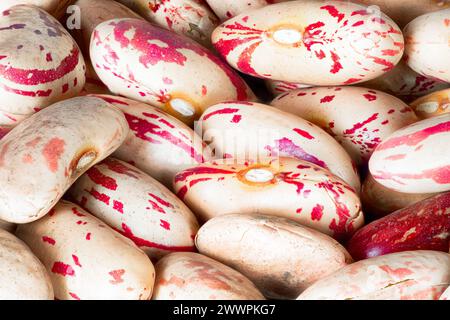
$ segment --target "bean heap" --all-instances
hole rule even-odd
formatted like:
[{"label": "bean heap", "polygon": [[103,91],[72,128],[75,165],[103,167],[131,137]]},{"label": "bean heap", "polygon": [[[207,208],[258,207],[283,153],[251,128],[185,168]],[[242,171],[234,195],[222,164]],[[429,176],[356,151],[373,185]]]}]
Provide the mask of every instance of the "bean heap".
[{"label": "bean heap", "polygon": [[346,1],[324,0],[271,1],[255,0],[170,0],[164,1],[124,0],[2,0],[0,12],[0,299],[227,299],[410,299],[425,300],[450,299],[450,1],[415,0],[413,6],[405,0],[364,0]]}]

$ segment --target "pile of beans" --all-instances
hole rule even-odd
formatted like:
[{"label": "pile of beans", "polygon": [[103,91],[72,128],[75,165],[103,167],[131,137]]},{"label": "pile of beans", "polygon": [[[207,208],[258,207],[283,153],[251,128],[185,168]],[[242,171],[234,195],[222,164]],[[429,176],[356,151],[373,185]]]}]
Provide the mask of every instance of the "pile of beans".
[{"label": "pile of beans", "polygon": [[155,1],[133,0],[1,0],[0,13],[0,299],[300,299],[450,299],[450,1],[367,0],[344,1],[328,0],[269,1],[257,0],[177,0]]}]

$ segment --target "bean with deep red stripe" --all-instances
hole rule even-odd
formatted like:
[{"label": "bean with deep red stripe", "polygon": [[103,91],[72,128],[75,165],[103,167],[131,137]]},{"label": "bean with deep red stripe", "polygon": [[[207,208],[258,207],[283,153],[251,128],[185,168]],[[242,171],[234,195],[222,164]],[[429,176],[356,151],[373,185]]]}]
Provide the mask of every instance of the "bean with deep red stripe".
[{"label": "bean with deep red stripe", "polygon": [[43,10],[33,6],[15,6],[0,14],[0,96],[2,100],[0,108],[2,112],[24,117],[33,113],[55,102],[75,96],[82,90],[85,80],[85,65],[84,60],[76,43],[64,28],[58,21]]},{"label": "bean with deep red stripe", "polygon": [[448,147],[448,140],[450,137],[450,113],[438,116],[420,121],[399,130],[395,132],[378,145],[369,162],[370,171],[375,180],[381,184],[391,189],[402,192],[411,193],[430,193],[450,190],[450,150]]}]

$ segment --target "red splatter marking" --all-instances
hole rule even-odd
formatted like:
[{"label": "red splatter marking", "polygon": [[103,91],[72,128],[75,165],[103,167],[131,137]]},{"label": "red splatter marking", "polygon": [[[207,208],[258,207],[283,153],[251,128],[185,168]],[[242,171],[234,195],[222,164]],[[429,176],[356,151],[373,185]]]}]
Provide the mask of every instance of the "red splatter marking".
[{"label": "red splatter marking", "polygon": [[81,300],[75,293],[69,292],[68,293],[73,299],[77,300]]},{"label": "red splatter marking", "polygon": [[319,41],[314,38],[322,32],[319,28],[323,27],[325,23],[321,22],[317,22],[307,26],[304,31],[303,38],[303,42],[308,51],[311,51],[311,46],[318,43],[323,43]]},{"label": "red splatter marking", "polygon": [[436,134],[445,133],[450,131],[450,121],[445,122],[423,129],[423,130],[406,135],[389,139],[382,143],[377,147],[377,151],[389,149],[397,147],[401,145],[414,146],[418,144],[431,136]]},{"label": "red splatter marking", "polygon": [[183,200],[187,192],[188,191],[187,186],[182,186],[184,187],[181,187],[179,191],[178,191],[176,195],[177,195],[177,197],[181,199],[182,200]]},{"label": "red splatter marking", "polygon": [[129,177],[131,177],[138,180],[138,176],[135,174],[139,174],[139,171],[135,169],[129,167],[121,162],[116,160],[112,158],[107,158],[101,163],[107,166],[110,170],[116,173],[123,174]]},{"label": "red splatter marking", "polygon": [[122,202],[115,200],[113,200],[113,209],[123,214],[124,213],[123,210],[123,206],[124,206]]},{"label": "red splatter marking", "polygon": [[321,103],[331,102],[335,97],[335,95],[331,95],[329,96],[325,96],[320,100],[320,104]]},{"label": "red splatter marking", "polygon": [[157,196],[151,193],[148,194],[148,195],[155,199],[158,202],[162,205],[166,207],[167,207],[173,208],[173,205]]},{"label": "red splatter marking", "polygon": [[53,61],[52,54],[51,53],[47,53],[46,56],[46,61],[49,62]]},{"label": "red splatter marking", "polygon": [[382,55],[394,56],[398,54],[399,52],[398,50],[390,49],[385,49],[381,51],[382,53]]},{"label": "red splatter marking", "polygon": [[298,177],[298,175],[296,174],[292,174],[292,172],[282,172],[278,175],[280,179],[286,183],[296,186],[296,190],[297,194],[300,194],[304,187],[304,183],[303,183],[297,179]]},{"label": "red splatter marking", "polygon": [[450,166],[436,167],[438,168],[429,169],[417,174],[405,173],[389,173],[377,171],[377,172],[373,174],[373,177],[377,179],[388,180],[392,180],[402,184],[400,181],[396,181],[395,177],[396,178],[410,179],[414,180],[423,179],[430,179],[434,181],[439,184],[446,184],[450,183]]},{"label": "red splatter marking", "polygon": [[[243,22],[247,22],[249,17],[248,16],[244,16],[242,19]],[[446,20],[447,20],[447,19],[446,18]]]},{"label": "red splatter marking", "polygon": [[197,184],[198,183],[211,180],[211,178],[198,178],[200,179],[195,179],[190,181],[189,183],[189,187],[191,187]]},{"label": "red splatter marking", "polygon": [[231,121],[233,123],[239,123],[241,120],[242,116],[240,115],[234,115]]},{"label": "red splatter marking", "polygon": [[338,22],[340,22],[345,16],[345,14],[339,12],[335,6],[330,5],[326,5],[319,8],[322,9],[327,10],[329,14],[333,17],[337,18]]},{"label": "red splatter marking", "polygon": [[57,138],[52,138],[44,147],[42,153],[46,161],[48,167],[51,172],[56,172],[58,168],[58,161],[63,153],[65,144],[64,140]]},{"label": "red splatter marking", "polygon": [[100,171],[97,166],[93,166],[95,167],[90,168],[87,172],[88,177],[96,184],[100,185],[110,190],[115,190],[117,189],[117,185],[116,180],[108,176],[107,176]]},{"label": "red splatter marking", "polygon": [[202,94],[204,97],[207,93],[207,87],[204,85],[202,85]]},{"label": "red splatter marking", "polygon": [[122,223],[122,229],[123,231],[115,229],[117,231],[134,242],[137,246],[142,247],[147,247],[170,251],[185,252],[190,252],[194,251],[194,247],[192,246],[168,246],[161,244],[155,243],[135,236],[131,230],[126,224]]},{"label": "red splatter marking", "polygon": [[324,206],[320,205],[321,204],[316,204],[316,205],[312,210],[311,214],[311,218],[314,222],[314,220],[320,221],[322,217],[323,214]]},{"label": "red splatter marking", "polygon": [[91,241],[91,233],[87,233],[86,236],[86,238],[85,239],[89,241],[90,239]]},{"label": "red splatter marking", "polygon": [[75,272],[73,268],[69,265],[62,262],[58,262],[58,260],[56,263],[55,261],[51,270],[53,273],[58,274],[64,276],[75,276]]},{"label": "red splatter marking", "polygon": [[72,255],[73,260],[76,266],[81,267],[83,266],[80,264],[78,256],[74,255]]},{"label": "red splatter marking", "polygon": [[372,116],[360,123],[356,123],[351,129],[346,129],[344,132],[344,134],[353,134],[357,131],[356,130],[360,129],[366,125],[367,124],[377,119],[378,115],[378,113],[376,113],[372,115]]},{"label": "red splatter marking", "polygon": [[383,125],[385,125],[389,123],[389,120],[386,120],[380,123]]},{"label": "red splatter marking", "polygon": [[251,60],[257,47],[260,45],[261,41],[259,41],[252,44],[243,50],[239,57],[238,61],[237,62],[237,68],[241,71],[247,74],[255,76],[259,76],[259,75],[254,69],[251,65]]},{"label": "red splatter marking", "polygon": [[325,54],[323,50],[322,49],[319,51],[315,51],[315,54],[318,59],[323,59],[325,58]]},{"label": "red splatter marking", "polygon": [[164,220],[160,219],[160,226],[165,229],[168,230],[170,230],[170,226],[169,222],[168,222]]},{"label": "red splatter marking", "polygon": [[362,16],[369,15],[369,12],[365,9],[361,9],[363,10],[358,10],[351,13],[351,16],[360,15],[364,15]]},{"label": "red splatter marking", "polygon": [[164,77],[162,78],[164,83],[166,84],[170,84],[169,85],[173,83],[173,82],[170,78],[166,77]]},{"label": "red splatter marking", "polygon": [[89,191],[85,189],[85,191],[89,193],[91,195],[96,199],[106,204],[107,205],[109,205],[110,197],[107,195],[103,193],[101,193],[97,191],[93,188]]},{"label": "red splatter marking", "polygon": [[406,154],[396,154],[398,155],[393,155],[383,158],[386,160],[393,160],[393,161],[402,159],[406,157]]},{"label": "red splatter marking", "polygon": [[406,268],[400,268],[394,269],[387,265],[381,265],[383,266],[379,266],[379,268],[389,274],[399,278],[403,278],[412,274],[414,273],[410,270]]},{"label": "red splatter marking", "polygon": [[367,99],[369,101],[373,101],[377,99],[376,95],[370,94],[364,94],[363,97]]},{"label": "red splatter marking", "polygon": [[72,207],[71,210],[73,214],[79,217],[83,217],[86,215],[82,213],[78,211],[79,210],[75,207]]},{"label": "red splatter marking", "polygon": [[52,238],[47,236],[43,236],[42,239],[43,242],[46,242],[52,245],[55,245],[56,241]]},{"label": "red splatter marking", "polygon": [[331,56],[333,63],[333,65],[330,71],[330,72],[334,74],[338,72],[343,68],[340,62],[340,58],[339,57],[335,52],[331,51]]},{"label": "red splatter marking", "polygon": [[360,20],[361,21],[358,21],[353,24],[352,23],[352,27],[357,27],[364,24],[364,21]]},{"label": "red splatter marking", "polygon": [[119,269],[117,270],[113,270],[110,272],[108,274],[113,277],[113,280],[110,280],[109,282],[114,285],[119,284],[125,281],[122,278],[122,277],[125,273],[125,270],[123,269]]},{"label": "red splatter marking", "polygon": [[309,140],[313,140],[314,138],[313,136],[308,133],[308,132],[298,128],[294,128],[293,131],[294,131],[303,137]]}]

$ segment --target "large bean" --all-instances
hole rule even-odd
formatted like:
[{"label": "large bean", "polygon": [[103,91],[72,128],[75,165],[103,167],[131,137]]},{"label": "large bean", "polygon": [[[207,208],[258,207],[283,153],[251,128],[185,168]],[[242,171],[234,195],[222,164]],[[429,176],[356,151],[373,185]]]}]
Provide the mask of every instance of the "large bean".
[{"label": "large bean", "polygon": [[281,111],[269,106],[257,103],[241,102],[226,102],[210,107],[201,117],[198,124],[203,131],[203,139],[210,142],[216,152],[216,156],[227,158],[232,157],[243,163],[247,160],[257,160],[263,158],[282,156],[287,156],[307,161],[328,169],[334,174],[341,178],[359,192],[360,182],[354,163],[344,149],[328,134],[323,130],[310,122],[286,112]]},{"label": "large bean", "polygon": [[418,120],[411,108],[403,102],[395,97],[381,92],[359,87],[319,87],[315,88],[297,89],[281,95],[274,99],[270,104],[281,110],[292,113],[319,126],[335,138],[345,149],[358,165],[366,165],[375,147],[386,137],[399,129]]},{"label": "large bean", "polygon": [[337,300],[350,299],[381,300],[437,300],[450,283],[450,255],[442,252],[420,250],[395,253],[359,261],[340,269],[331,275],[316,282],[301,294],[297,299],[304,300],[318,299]]},{"label": "large bean", "polygon": [[339,239],[345,239],[365,223],[358,197],[352,188],[343,181],[324,169],[311,163],[290,158],[280,158],[279,161],[271,161],[267,163],[221,164],[215,162],[201,165],[180,172],[175,178],[175,189],[178,195],[192,210],[201,220],[205,221],[216,216],[232,213],[262,213],[270,215],[286,217]]},{"label": "large bean", "polygon": [[102,162],[92,167],[74,183],[69,193],[81,206],[122,234],[132,240],[153,259],[173,251],[194,251],[194,238],[199,226],[195,217],[185,204],[166,188],[148,175],[131,165],[113,158],[107,158]]},{"label": "large bean", "polygon": [[348,249],[353,258],[358,259],[364,259],[394,252],[413,250],[432,250],[448,252],[450,239],[450,193],[444,193],[419,202],[403,209],[397,211],[373,222],[363,227],[356,232],[348,243]]},{"label": "large bean", "polygon": [[225,22],[212,33],[212,41],[219,53],[234,67],[243,73],[262,78],[318,85],[339,85],[356,83],[372,79],[392,69],[400,59],[403,53],[403,36],[398,26],[386,15],[370,11],[364,6],[346,1],[289,1],[245,12]]},{"label": "large bean", "polygon": [[43,263],[50,275],[55,293],[55,298],[62,300],[99,299],[140,299],[145,300],[151,297],[155,276],[153,264],[143,251],[138,248],[132,241],[119,234],[85,211],[80,207],[67,201],[60,201],[48,215],[37,221],[19,226],[16,233],[32,250]]},{"label": "large bean", "polygon": [[10,222],[23,223],[31,222],[45,215],[76,179],[90,167],[106,157],[119,147],[126,137],[129,129],[125,118],[120,110],[100,99],[92,97],[79,97],[57,103],[39,112],[22,122],[7,134],[0,142],[0,180],[8,183],[0,184],[0,218]]},{"label": "large bean", "polygon": [[448,147],[448,140],[450,136],[450,113],[438,116],[420,121],[396,131],[377,146],[369,162],[370,171],[375,180],[386,187],[400,192],[413,193],[430,193],[450,190],[450,150]]},{"label": "large bean", "polygon": [[29,115],[55,102],[75,96],[82,90],[85,80],[85,63],[77,45],[69,34],[58,21],[43,10],[33,6],[20,5],[3,12],[0,17],[0,95],[2,102],[0,107],[2,111],[20,115]]},{"label": "large bean", "polygon": [[287,219],[263,215],[231,214],[213,218],[201,227],[196,238],[196,245],[200,253],[204,254],[229,266],[239,271],[253,281],[266,297],[282,299],[294,299],[306,288],[316,281],[343,267],[353,260],[343,246],[328,236]]},{"label": "large bean", "polygon": [[102,23],[96,27],[91,41],[90,54],[95,70],[101,79],[113,93],[119,94],[160,107],[187,123],[192,123],[210,105],[226,100],[245,100],[254,99],[254,95],[243,80],[224,62],[202,46],[190,39],[160,28],[147,22],[136,19],[115,19]]}]

